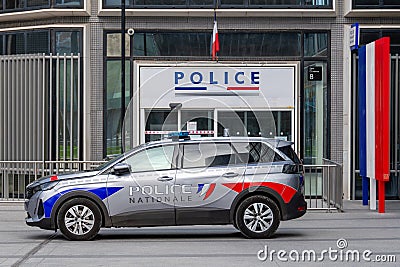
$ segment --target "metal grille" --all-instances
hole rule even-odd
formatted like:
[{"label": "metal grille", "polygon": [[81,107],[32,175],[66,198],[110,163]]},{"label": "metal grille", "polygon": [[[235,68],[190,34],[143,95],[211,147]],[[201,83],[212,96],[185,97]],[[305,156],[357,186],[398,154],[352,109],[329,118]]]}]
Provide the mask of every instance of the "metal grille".
[{"label": "metal grille", "polygon": [[81,64],[80,55],[51,55],[36,55],[0,56],[0,161],[8,161],[17,160],[21,161],[54,160],[73,160],[81,159],[81,145],[82,107]]}]

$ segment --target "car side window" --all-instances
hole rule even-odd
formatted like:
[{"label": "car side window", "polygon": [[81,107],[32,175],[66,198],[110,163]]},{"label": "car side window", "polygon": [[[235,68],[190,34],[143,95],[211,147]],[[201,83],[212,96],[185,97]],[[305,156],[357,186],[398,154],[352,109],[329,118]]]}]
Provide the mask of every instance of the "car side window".
[{"label": "car side window", "polygon": [[195,144],[183,144],[183,158],[182,162],[183,168],[211,167],[218,166],[225,166],[235,163],[235,153],[229,143],[197,143]]},{"label": "car side window", "polygon": [[233,145],[237,151],[242,164],[243,163],[265,163],[272,162],[283,161],[285,160],[270,147],[268,145],[261,142],[236,142],[238,143],[233,143]]},{"label": "car side window", "polygon": [[172,162],[174,150],[174,145],[170,145],[168,146],[160,146],[152,148],[146,149],[137,153],[126,159],[125,159],[124,163],[130,164],[132,173],[150,171],[166,170],[174,168]]}]

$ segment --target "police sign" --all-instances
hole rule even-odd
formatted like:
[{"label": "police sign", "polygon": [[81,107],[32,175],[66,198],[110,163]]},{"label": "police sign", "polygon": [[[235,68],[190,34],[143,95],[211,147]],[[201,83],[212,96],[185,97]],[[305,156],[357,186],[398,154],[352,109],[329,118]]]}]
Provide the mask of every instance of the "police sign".
[{"label": "police sign", "polygon": [[283,107],[295,107],[296,64],[247,65],[234,65],[190,63],[173,65],[163,64],[153,64],[139,63],[137,67],[139,76],[139,91],[141,108],[168,108],[170,103],[182,103],[184,108],[250,108]]}]

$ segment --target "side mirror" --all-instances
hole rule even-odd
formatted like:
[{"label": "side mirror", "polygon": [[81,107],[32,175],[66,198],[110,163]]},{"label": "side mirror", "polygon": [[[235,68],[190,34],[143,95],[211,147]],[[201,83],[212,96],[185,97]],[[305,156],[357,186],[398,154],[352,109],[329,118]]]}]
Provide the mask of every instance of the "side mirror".
[{"label": "side mirror", "polygon": [[131,171],[131,166],[129,164],[123,163],[117,163],[113,168],[113,174],[119,176],[126,174],[129,174]]}]

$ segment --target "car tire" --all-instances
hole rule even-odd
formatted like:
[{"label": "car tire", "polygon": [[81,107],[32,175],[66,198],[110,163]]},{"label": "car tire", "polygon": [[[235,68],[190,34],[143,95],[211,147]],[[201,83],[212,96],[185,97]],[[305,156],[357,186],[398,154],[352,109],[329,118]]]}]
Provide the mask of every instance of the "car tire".
[{"label": "car tire", "polygon": [[65,237],[70,240],[92,240],[96,236],[100,229],[102,224],[102,216],[99,207],[95,203],[90,200],[83,198],[78,198],[67,201],[63,204],[60,209],[58,213],[57,220],[58,226],[60,230]]},{"label": "car tire", "polygon": [[278,207],[275,202],[266,196],[256,195],[247,198],[240,203],[237,209],[235,216],[236,225],[243,235],[248,238],[269,238],[274,234],[278,227],[280,223],[280,212]]}]

